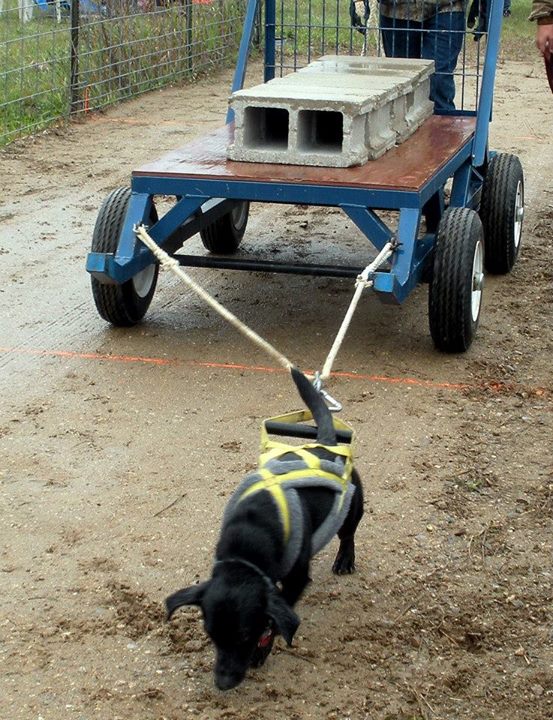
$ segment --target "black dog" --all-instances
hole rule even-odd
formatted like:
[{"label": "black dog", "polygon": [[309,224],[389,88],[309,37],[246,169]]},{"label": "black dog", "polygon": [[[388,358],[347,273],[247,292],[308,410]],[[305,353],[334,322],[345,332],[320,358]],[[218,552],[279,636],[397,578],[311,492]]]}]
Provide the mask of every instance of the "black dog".
[{"label": "black dog", "polygon": [[[359,477],[338,447],[331,414],[320,394],[300,371],[293,368],[292,375],[302,398],[310,410],[317,426],[317,442],[300,448],[288,446],[279,454],[278,449],[258,472],[248,476],[234,494],[227,507],[216,552],[211,580],[180,590],[166,599],[168,618],[182,605],[197,605],[202,608],[205,629],[216,647],[215,683],[220,690],[232,689],[243,680],[248,668],[261,666],[271,650],[275,633],[280,633],[290,646],[300,621],[293,608],[309,581],[309,560],[337,531],[340,543],[332,571],[338,574],[352,573],[354,569],[354,534],[363,513],[363,492]],[[283,485],[274,478],[284,477]],[[351,479],[344,479],[351,471]]]}]

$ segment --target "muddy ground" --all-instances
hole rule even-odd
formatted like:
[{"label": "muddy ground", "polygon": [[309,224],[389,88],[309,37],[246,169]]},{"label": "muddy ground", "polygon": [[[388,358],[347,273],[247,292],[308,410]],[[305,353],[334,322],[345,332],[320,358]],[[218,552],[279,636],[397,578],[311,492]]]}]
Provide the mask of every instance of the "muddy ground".
[{"label": "muddy ground", "polygon": [[[251,672],[241,688],[223,695],[212,686],[212,653],[197,610],[181,611],[170,625],[163,622],[162,601],[168,593],[208,575],[224,504],[238,479],[255,464],[260,419],[299,406],[287,375],[270,371],[273,363],[168,275],[162,276],[147,321],[132,329],[112,329],[96,314],[84,265],[99,204],[109,191],[128,182],[131,170],[222,122],[230,79],[228,72],[188,87],[153,93],[71,127],[10,146],[2,152],[3,205],[0,211],[0,478],[2,486],[0,536],[0,718],[40,720],[78,719],[297,718],[410,720],[448,718],[541,720],[553,716],[552,555],[553,478],[551,461],[553,328],[551,323],[553,190],[550,185],[553,106],[539,62],[507,62],[500,65],[491,146],[520,155],[526,174],[527,210],[522,255],[510,276],[487,278],[484,309],[477,339],[465,356],[442,356],[433,351],[427,325],[427,289],[422,285],[401,308],[385,306],[369,294],[363,299],[334,369],[345,373],[330,384],[358,435],[357,463],[366,488],[366,514],[358,534],[357,574],[338,578],[329,571],[335,545],[324,550],[313,562],[313,582],[299,606],[302,623],[291,650],[279,641],[265,668]],[[216,297],[307,370],[322,364],[352,293],[351,281],[196,270],[194,274]],[[344,215],[333,210],[264,206],[254,208],[242,251],[281,259],[314,257],[363,265],[366,244]]]}]

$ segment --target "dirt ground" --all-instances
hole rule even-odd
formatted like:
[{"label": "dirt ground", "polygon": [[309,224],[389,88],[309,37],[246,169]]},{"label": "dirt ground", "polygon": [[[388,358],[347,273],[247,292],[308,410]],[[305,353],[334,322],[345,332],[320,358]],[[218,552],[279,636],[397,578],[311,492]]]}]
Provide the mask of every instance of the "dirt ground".
[{"label": "dirt ground", "polygon": [[[132,329],[111,329],[96,315],[84,263],[100,202],[111,189],[128,183],[131,169],[222,123],[230,77],[227,72],[189,87],[153,93],[74,126],[7,147],[1,154],[4,196],[0,214],[0,478],[2,487],[0,511],[0,718],[35,720],[233,718],[257,720],[305,718],[403,720],[449,718],[538,720],[553,717],[552,538],[552,218],[551,162],[553,103],[539,62],[504,62],[499,69],[491,147],[519,154],[526,172],[527,209],[522,253],[511,275],[487,278],[483,314],[476,341],[465,356],[443,356],[433,351],[427,325],[427,287],[421,286],[401,308],[385,306],[369,293],[362,301],[334,369],[344,372],[329,387],[344,403],[343,415],[357,430],[357,462],[366,490],[366,514],[358,534],[357,574],[338,578],[330,572],[334,543],[313,561],[313,582],[298,607],[302,622],[292,649],[279,642],[268,662],[238,689],[223,695],[212,686],[212,653],[197,610],[182,610],[170,625],[163,622],[162,602],[168,593],[208,575],[224,504],[239,478],[255,464],[261,418],[299,407],[289,378],[174,279],[163,274],[146,322]],[[351,296],[351,281],[196,270],[193,274],[220,300],[305,369],[321,367]],[[242,251],[281,259],[314,257],[363,265],[366,244],[345,216],[336,210],[264,206],[253,209]]]}]

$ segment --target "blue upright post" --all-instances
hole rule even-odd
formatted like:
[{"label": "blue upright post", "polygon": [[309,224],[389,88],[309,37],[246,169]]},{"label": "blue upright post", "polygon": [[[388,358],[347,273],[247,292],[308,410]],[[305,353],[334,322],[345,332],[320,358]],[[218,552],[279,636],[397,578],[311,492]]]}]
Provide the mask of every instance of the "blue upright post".
[{"label": "blue upright post", "polygon": [[[239,50],[237,63],[231,89],[231,93],[243,87],[245,76],[248,57],[258,5],[258,0],[248,0],[248,4],[242,34]],[[233,121],[234,117],[234,112],[229,108],[226,118],[227,124]]]},{"label": "blue upright post", "polygon": [[264,82],[267,82],[275,77],[275,39],[276,15],[275,0],[266,0],[265,7],[265,36],[264,59]]},{"label": "blue upright post", "polygon": [[480,98],[479,99],[475,135],[473,145],[473,167],[481,167],[486,160],[488,144],[488,133],[489,123],[491,119],[496,68],[500,42],[503,12],[503,0],[491,0],[491,8],[488,23],[488,32]]}]

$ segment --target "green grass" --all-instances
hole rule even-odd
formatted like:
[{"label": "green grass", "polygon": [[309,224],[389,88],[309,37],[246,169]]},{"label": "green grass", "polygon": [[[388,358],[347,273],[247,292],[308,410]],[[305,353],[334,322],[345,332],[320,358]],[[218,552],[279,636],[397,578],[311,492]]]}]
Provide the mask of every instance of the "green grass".
[{"label": "green grass", "polygon": [[70,88],[71,64],[71,33],[67,16],[58,26],[55,20],[36,11],[34,20],[21,26],[15,7],[16,0],[8,0],[0,20],[0,144],[8,142],[19,135],[33,132],[73,112],[98,109],[149,90],[191,79],[217,66],[234,64],[240,36],[245,0],[217,0],[210,5],[193,5],[188,13],[179,5],[146,14],[132,14],[118,18],[83,18],[79,41],[79,82]]},{"label": "green grass", "polygon": [[536,24],[527,20],[530,10],[531,3],[526,0],[513,0],[511,8],[512,15],[508,18],[504,18],[502,33],[501,54],[504,59],[509,60],[528,60],[537,57],[537,51],[535,47],[534,39],[536,31]]},{"label": "green grass", "polygon": [[1,19],[0,40],[0,138],[7,135],[8,139],[20,123],[36,129],[62,114],[66,104],[67,80],[69,73],[69,32],[66,26],[58,26],[50,17],[41,17],[21,26],[16,12],[4,13]]}]

